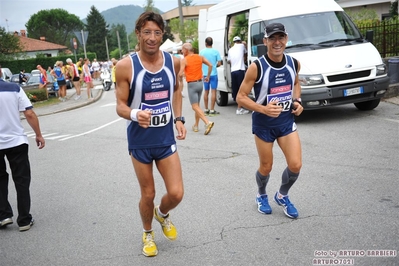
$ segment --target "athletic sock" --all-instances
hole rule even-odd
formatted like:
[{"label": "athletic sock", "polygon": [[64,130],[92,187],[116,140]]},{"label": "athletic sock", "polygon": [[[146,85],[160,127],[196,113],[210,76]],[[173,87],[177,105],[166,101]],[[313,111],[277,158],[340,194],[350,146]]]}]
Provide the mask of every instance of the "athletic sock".
[{"label": "athletic sock", "polygon": [[258,186],[258,193],[261,195],[266,195],[266,187],[270,177],[270,174],[263,176],[258,170],[256,173],[256,179]]},{"label": "athletic sock", "polygon": [[288,167],[283,171],[282,178],[282,183],[279,192],[282,195],[287,195],[289,190],[296,181],[299,175],[299,173],[294,173],[289,170]]}]

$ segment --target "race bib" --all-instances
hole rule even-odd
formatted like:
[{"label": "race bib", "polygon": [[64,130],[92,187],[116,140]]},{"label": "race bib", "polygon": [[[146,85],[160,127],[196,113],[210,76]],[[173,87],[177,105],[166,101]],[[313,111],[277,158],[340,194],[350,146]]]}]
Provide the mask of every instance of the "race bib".
[{"label": "race bib", "polygon": [[292,96],[291,91],[289,91],[280,93],[274,94],[268,94],[267,97],[267,104],[271,102],[272,101],[278,101],[278,105],[282,107],[283,111],[282,109],[283,112],[290,111],[292,102]]},{"label": "race bib", "polygon": [[152,112],[150,124],[150,127],[161,127],[165,126],[170,122],[171,118],[171,108],[170,101],[166,101],[158,104],[152,105],[144,103],[141,104],[141,109],[144,110],[149,110]]}]

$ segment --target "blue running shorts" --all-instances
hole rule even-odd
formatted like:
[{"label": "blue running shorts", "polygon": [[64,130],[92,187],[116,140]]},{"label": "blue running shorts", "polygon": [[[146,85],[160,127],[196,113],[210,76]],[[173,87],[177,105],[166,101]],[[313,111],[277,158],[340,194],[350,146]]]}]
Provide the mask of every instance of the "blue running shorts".
[{"label": "blue running shorts", "polygon": [[140,149],[133,149],[128,152],[134,157],[134,158],[140,162],[145,164],[149,164],[153,162],[155,159],[155,161],[164,159],[175,153],[177,149],[176,144],[172,144],[174,145],[163,147],[154,148]]},{"label": "blue running shorts", "polygon": [[297,127],[295,122],[291,122],[284,125],[282,125],[278,127],[266,129],[256,128],[253,129],[253,134],[254,134],[262,140],[266,142],[274,142],[277,138],[285,136],[297,130]]},{"label": "blue running shorts", "polygon": [[[215,76],[210,76],[210,78],[209,82],[203,82],[205,92],[206,90],[207,92],[210,88],[214,90],[217,89],[218,85],[218,79],[217,75],[213,75]],[[205,75],[203,80],[206,80],[204,79],[208,76],[206,76]]]}]

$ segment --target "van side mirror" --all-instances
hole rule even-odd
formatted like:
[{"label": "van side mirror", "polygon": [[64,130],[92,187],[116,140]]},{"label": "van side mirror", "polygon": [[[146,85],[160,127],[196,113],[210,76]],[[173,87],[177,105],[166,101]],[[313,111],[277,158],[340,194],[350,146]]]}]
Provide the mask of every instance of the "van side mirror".
[{"label": "van side mirror", "polygon": [[371,43],[373,43],[373,30],[368,30],[366,33],[366,37],[365,39]]},{"label": "van side mirror", "polygon": [[267,52],[267,47],[263,44],[258,44],[256,48],[257,48],[257,56],[260,57],[266,54]]}]

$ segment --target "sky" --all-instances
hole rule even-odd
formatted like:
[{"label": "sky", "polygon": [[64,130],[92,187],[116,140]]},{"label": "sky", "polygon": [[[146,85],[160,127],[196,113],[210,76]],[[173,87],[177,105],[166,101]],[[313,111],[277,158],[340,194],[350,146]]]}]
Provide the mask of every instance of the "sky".
[{"label": "sky", "polygon": [[[0,27],[4,27],[9,32],[19,31],[26,28],[25,25],[27,23],[31,16],[37,13],[41,10],[46,10],[50,9],[61,8],[77,16],[81,19],[86,18],[90,11],[91,6],[94,5],[100,13],[108,9],[122,5],[132,5],[143,6],[148,2],[144,0],[63,0],[0,0]],[[154,6],[164,12],[165,12],[178,7],[178,0],[153,0]],[[219,3],[223,0],[193,0],[191,4],[198,5]]]}]

